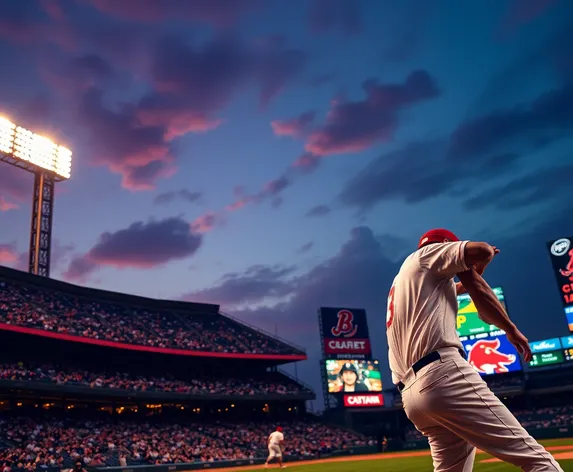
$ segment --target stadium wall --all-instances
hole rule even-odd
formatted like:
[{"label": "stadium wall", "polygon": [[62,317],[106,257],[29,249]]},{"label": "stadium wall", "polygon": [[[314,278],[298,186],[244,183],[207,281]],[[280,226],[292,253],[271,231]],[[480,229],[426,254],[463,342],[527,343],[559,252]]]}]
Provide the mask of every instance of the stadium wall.
[{"label": "stadium wall", "polygon": [[[191,463],[185,464],[155,465],[129,466],[127,467],[110,467],[100,468],[110,472],[172,472],[186,470],[218,469],[235,467],[239,467],[264,464],[266,458],[259,458],[257,459],[252,459],[212,462]],[[285,458],[287,463],[302,461],[315,460],[333,457],[353,456],[358,455],[373,454],[379,452],[377,446],[367,446],[340,451],[337,451],[330,454],[321,455],[317,457],[310,458],[306,457],[295,457],[286,455]]]}]

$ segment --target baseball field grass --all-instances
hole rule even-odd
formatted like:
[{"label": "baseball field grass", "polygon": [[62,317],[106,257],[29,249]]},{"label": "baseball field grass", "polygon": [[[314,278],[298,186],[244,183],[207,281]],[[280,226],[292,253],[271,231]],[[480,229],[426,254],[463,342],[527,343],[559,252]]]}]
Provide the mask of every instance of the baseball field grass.
[{"label": "baseball field grass", "polygon": [[[429,472],[433,471],[429,450],[382,454],[373,456],[348,457],[322,460],[304,463],[286,463],[287,467],[297,472],[422,472]],[[573,439],[552,440],[543,442],[544,446],[556,457],[565,472],[573,472]],[[484,453],[479,453],[476,457],[474,472],[510,472],[517,471],[520,469],[496,460]],[[261,466],[254,468],[241,468],[243,472],[261,470]],[[277,464],[272,464],[268,470],[278,470]]]}]

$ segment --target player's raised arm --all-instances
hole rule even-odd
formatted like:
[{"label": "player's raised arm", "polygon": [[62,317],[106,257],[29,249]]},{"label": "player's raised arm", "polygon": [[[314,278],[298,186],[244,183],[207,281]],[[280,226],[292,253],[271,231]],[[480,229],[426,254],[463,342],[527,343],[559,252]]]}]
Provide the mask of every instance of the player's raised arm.
[{"label": "player's raised arm", "polygon": [[474,269],[458,273],[458,277],[470,296],[476,307],[479,317],[485,322],[505,331],[509,340],[518,350],[526,362],[531,361],[531,350],[527,338],[523,335],[509,318],[503,307],[491,288],[487,283]]},{"label": "player's raised arm", "polygon": [[494,248],[485,242],[459,241],[455,235],[449,231],[441,229],[436,229],[428,232],[420,239],[418,256],[421,267],[438,277],[451,278],[457,274],[469,270],[471,267],[479,264],[485,266],[492,259],[495,254]]}]

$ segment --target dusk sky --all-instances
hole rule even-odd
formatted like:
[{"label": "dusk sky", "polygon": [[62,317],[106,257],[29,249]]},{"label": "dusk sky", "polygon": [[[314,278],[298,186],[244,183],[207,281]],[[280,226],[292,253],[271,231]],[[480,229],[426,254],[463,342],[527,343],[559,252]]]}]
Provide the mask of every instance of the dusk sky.
[{"label": "dusk sky", "polygon": [[[504,286],[509,313],[531,340],[566,335],[568,331],[545,242],[573,234],[573,3],[568,0],[405,1],[363,0],[1,0],[0,5],[0,114],[73,150],[72,180],[57,184],[52,277],[87,286],[153,297],[220,303],[223,311],[306,348],[310,359],[298,367],[298,374],[319,390],[319,337],[316,311],[321,306],[346,306],[367,309],[374,351],[384,367],[385,387],[389,387],[385,333],[386,299],[392,278],[423,232],[433,227],[446,227],[465,239],[484,240],[502,249],[484,276],[491,284]],[[33,176],[3,164],[0,168],[0,264],[26,268]]]}]

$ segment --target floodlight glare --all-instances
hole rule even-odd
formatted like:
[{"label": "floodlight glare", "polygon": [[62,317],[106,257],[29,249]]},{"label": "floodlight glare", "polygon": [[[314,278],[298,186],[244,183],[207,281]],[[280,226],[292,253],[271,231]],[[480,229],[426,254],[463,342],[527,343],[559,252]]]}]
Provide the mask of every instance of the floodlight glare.
[{"label": "floodlight glare", "polygon": [[0,117],[0,152],[19,161],[28,163],[39,170],[42,169],[53,173],[60,179],[69,179],[71,175],[71,166],[72,154],[70,150],[62,146],[56,144],[49,139],[34,133],[27,129],[16,125],[5,118]]}]

